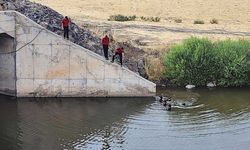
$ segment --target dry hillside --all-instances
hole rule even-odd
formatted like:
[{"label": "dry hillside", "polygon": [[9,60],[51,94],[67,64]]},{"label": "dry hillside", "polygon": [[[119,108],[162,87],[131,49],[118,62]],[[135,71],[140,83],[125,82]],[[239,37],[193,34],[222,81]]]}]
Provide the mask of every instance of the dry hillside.
[{"label": "dry hillside", "polygon": [[[117,37],[117,39],[128,40],[139,43],[146,48],[155,49],[162,48],[167,44],[175,42],[192,35],[202,36],[204,35],[213,38],[234,38],[235,36],[248,38],[249,34],[244,32],[250,32],[250,0],[167,0],[89,0],[31,0],[46,5],[54,9],[64,15],[68,15],[75,20],[91,28],[99,34],[104,30],[112,31],[113,36]],[[149,17],[153,16],[162,18],[160,22],[156,23],[141,21],[121,23],[108,22],[107,20],[110,15],[117,15],[115,14],[129,15],[133,15]],[[202,20],[206,23],[202,25],[196,25],[192,23],[198,19]],[[218,20],[218,24],[210,24],[210,20],[214,18]],[[176,23],[175,19],[181,19],[183,23]]]},{"label": "dry hillside", "polygon": [[228,22],[234,22],[249,23],[250,19],[250,0],[186,0],[104,0],[106,1],[100,0],[33,0],[33,1],[47,5],[64,14],[80,17],[86,17],[100,19],[105,19],[111,15],[120,13],[126,15],[151,16],[157,16],[165,18],[172,17],[181,18],[185,20],[189,20],[200,19],[208,20],[212,18],[216,18],[223,21]]}]

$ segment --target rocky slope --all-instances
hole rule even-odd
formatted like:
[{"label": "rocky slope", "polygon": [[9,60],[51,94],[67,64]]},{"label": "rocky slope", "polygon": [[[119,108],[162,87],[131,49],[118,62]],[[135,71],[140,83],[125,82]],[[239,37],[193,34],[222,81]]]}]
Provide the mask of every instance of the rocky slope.
[{"label": "rocky slope", "polygon": [[[52,9],[46,6],[26,0],[1,0],[0,3],[4,3],[5,10],[15,10],[23,14],[32,20],[46,28],[51,31],[59,35],[63,35],[63,31],[61,28],[61,20],[65,17]],[[98,54],[103,55],[102,46],[100,43],[101,38],[86,28],[80,27],[73,22],[70,27],[70,41],[71,41]],[[142,49],[131,46],[131,44],[125,42],[121,42],[117,43],[114,39],[111,45],[109,56],[111,57],[113,51],[117,45],[123,45],[126,51],[126,57],[124,61],[125,66],[126,66],[131,70],[138,73],[143,77],[147,77],[144,67],[144,52]]]}]

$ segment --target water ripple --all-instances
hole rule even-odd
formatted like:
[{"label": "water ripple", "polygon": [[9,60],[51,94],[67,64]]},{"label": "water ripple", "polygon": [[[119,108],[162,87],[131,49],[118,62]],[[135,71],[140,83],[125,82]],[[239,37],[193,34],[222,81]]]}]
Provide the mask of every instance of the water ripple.
[{"label": "water ripple", "polygon": [[[100,150],[112,149],[113,150],[141,149],[145,150],[150,149],[172,149],[176,150],[183,149],[189,150],[200,149],[227,149],[231,146],[234,149],[237,142],[237,149],[248,149],[244,147],[250,147],[250,110],[249,91],[244,92],[240,91],[237,97],[227,91],[201,91],[197,94],[184,91],[182,92],[184,96],[175,91],[174,94],[179,96],[177,100],[181,104],[187,100],[189,103],[185,106],[179,105],[173,106],[172,111],[168,111],[158,101],[141,99],[127,99],[91,100],[60,101],[36,102],[20,102],[11,104],[13,107],[0,105],[2,113],[0,113],[2,122],[0,125],[0,132],[1,142],[13,144],[12,141],[20,141],[20,149],[53,149]],[[9,110],[5,108],[13,108]]]}]

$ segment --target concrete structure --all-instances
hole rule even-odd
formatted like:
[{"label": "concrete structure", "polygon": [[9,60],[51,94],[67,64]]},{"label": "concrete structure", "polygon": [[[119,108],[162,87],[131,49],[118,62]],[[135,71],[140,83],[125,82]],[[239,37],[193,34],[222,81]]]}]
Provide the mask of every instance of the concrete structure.
[{"label": "concrete structure", "polygon": [[30,97],[34,96],[41,97],[72,97],[105,96],[151,96],[155,95],[156,89],[156,85],[127,69],[116,64],[111,63],[103,59],[103,57],[98,55],[93,52],[64,39],[60,36],[47,30],[18,12],[10,11],[6,11],[4,12],[0,12],[0,91],[5,94],[12,95],[19,97]]}]

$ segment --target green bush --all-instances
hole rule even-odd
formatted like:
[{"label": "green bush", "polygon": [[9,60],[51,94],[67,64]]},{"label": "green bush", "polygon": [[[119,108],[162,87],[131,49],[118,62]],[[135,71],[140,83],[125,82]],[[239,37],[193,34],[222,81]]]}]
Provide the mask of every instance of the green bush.
[{"label": "green bush", "polygon": [[120,22],[129,21],[134,21],[137,17],[135,15],[131,16],[126,16],[122,15],[118,14],[120,15],[113,15],[109,17],[108,21],[122,21]]},{"label": "green bush", "polygon": [[218,85],[225,86],[223,87],[234,86],[240,86],[245,85],[247,84],[249,79],[250,63],[250,59],[248,58],[248,54],[250,51],[250,42],[245,40],[231,41],[233,40],[227,40],[225,41],[220,41],[215,43],[215,48],[219,53],[220,58],[218,63],[220,64],[221,68],[221,73],[219,78],[218,79]]},{"label": "green bush", "polygon": [[171,47],[169,53],[167,53],[164,59],[164,64],[166,68],[166,72],[165,74],[167,78],[179,85],[194,84],[197,86],[206,86],[207,83],[215,81],[217,85],[225,87],[230,86],[241,86],[247,84],[249,80],[250,68],[250,60],[249,56],[250,46],[250,42],[245,40],[233,41],[231,40],[221,41],[213,43],[207,39],[202,38],[202,39],[192,37],[192,38],[185,40],[182,44],[178,44]]},{"label": "green bush", "polygon": [[202,20],[196,20],[195,19],[194,24],[204,24],[206,23]]},{"label": "green bush", "polygon": [[248,51],[247,56],[247,60],[248,70],[249,68],[248,73],[248,85],[250,85],[250,68],[249,70],[250,66],[250,51]]},{"label": "green bush", "polygon": [[202,86],[207,84],[206,83],[210,82],[215,80],[216,73],[218,66],[215,61],[216,57],[216,51],[214,51],[213,44],[207,39],[200,39],[192,37],[192,38],[185,40],[182,44],[174,45],[170,50],[169,54],[166,55],[165,60],[165,64],[167,72],[167,76],[168,78],[176,80],[177,84],[183,85],[190,84],[194,84],[198,86]]}]

